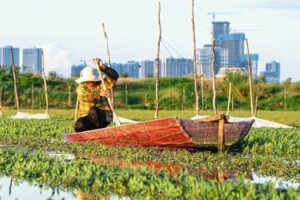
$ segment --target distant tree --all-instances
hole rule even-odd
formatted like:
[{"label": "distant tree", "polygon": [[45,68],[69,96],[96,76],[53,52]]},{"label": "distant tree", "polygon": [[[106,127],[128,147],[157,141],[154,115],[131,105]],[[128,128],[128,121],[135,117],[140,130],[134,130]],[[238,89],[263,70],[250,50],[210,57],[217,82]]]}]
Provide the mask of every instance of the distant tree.
[{"label": "distant tree", "polygon": [[59,79],[62,77],[55,71],[50,71],[48,74],[48,79],[50,80],[54,80]]}]

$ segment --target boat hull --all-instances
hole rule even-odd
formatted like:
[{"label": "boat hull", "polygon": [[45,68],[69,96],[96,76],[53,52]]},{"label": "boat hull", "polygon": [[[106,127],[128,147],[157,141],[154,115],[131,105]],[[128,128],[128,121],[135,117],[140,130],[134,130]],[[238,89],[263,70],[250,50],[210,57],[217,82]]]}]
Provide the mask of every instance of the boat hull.
[{"label": "boat hull", "polygon": [[[87,142],[98,142],[105,145],[116,146],[152,147],[154,146],[160,147],[183,148],[194,148],[208,146],[214,146],[218,144],[218,122],[204,122],[187,119],[169,118],[165,118],[136,124],[125,125],[116,127],[112,127],[76,133],[66,134],[64,136],[64,140],[68,142],[74,142],[78,143]],[[254,121],[248,122],[225,123],[224,128],[224,141],[225,145],[232,145],[245,137],[249,131]]]}]

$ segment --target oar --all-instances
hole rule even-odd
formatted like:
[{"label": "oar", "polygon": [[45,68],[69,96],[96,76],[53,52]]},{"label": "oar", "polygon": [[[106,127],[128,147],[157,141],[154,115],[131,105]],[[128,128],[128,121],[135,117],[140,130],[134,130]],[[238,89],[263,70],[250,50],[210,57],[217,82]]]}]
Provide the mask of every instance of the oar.
[{"label": "oar", "polygon": [[[112,107],[112,102],[110,96],[106,96],[110,107],[113,113],[113,117],[115,122],[117,126],[120,126],[121,124],[117,116],[113,106]],[[96,62],[97,67],[100,79],[103,85],[104,90],[106,91],[108,90],[104,81],[104,79],[101,71],[100,66],[104,64],[102,62],[100,59],[100,62]]]}]

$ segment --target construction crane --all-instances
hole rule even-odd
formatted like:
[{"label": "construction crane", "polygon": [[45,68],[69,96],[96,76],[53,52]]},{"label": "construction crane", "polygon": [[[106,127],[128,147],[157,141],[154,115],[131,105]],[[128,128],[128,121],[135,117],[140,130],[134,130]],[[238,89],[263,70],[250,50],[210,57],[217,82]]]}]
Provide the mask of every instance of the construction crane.
[{"label": "construction crane", "polygon": [[211,32],[211,37],[213,41],[214,37],[214,31],[213,27],[216,17],[216,15],[230,15],[237,14],[241,14],[241,12],[220,12],[210,11],[212,12],[208,12],[207,14],[212,16]]}]

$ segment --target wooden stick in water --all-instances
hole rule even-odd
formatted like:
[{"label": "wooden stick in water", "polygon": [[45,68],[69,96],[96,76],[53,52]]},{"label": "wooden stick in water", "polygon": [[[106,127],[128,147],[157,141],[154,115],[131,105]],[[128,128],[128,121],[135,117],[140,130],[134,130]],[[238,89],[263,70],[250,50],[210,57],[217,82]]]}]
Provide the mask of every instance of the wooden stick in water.
[{"label": "wooden stick in water", "polygon": [[160,0],[158,3],[158,27],[159,31],[157,47],[157,53],[155,65],[155,74],[154,72],[155,80],[155,113],[154,118],[156,119],[158,118],[159,104],[159,80],[160,56],[160,51],[161,35],[162,29],[161,31],[161,26],[160,15],[161,9]]},{"label": "wooden stick in water", "polygon": [[48,114],[49,112],[49,104],[48,99],[47,86],[47,82],[45,74],[45,68],[44,64],[45,65],[44,51],[42,48],[42,74],[44,85],[45,98],[46,102],[46,108],[45,113]]},{"label": "wooden stick in water", "polygon": [[11,67],[13,75],[14,84],[14,88],[15,102],[17,110],[18,113],[20,111],[19,106],[19,102],[17,88],[17,84],[16,73],[15,69],[14,60],[13,48],[11,46],[11,57],[12,63]]},{"label": "wooden stick in water", "polygon": [[246,48],[247,52],[248,64],[248,78],[250,98],[250,99],[251,115],[254,116],[254,111],[253,96],[252,80],[252,71],[251,60],[250,56],[248,43],[248,39],[246,37]]},{"label": "wooden stick in water", "polygon": [[215,40],[213,40],[212,45],[212,80],[213,96],[213,108],[215,116],[217,114],[216,103],[216,95],[215,80],[215,75],[214,71],[215,67],[215,47],[214,49],[215,45]]},{"label": "wooden stick in water", "polygon": [[227,110],[226,115],[229,115],[229,111],[231,98],[231,81],[229,84],[229,88],[228,101]]},{"label": "wooden stick in water", "polygon": [[198,92],[197,79],[197,75],[196,58],[196,43],[195,28],[194,11],[194,0],[192,0],[192,23],[193,39],[193,57],[194,77],[194,85],[195,101],[195,114],[198,115],[199,115],[199,99]]}]

